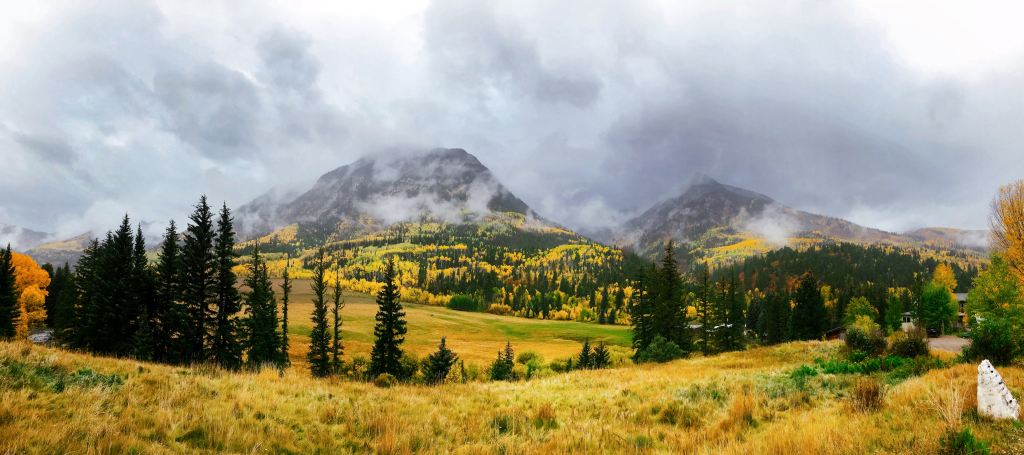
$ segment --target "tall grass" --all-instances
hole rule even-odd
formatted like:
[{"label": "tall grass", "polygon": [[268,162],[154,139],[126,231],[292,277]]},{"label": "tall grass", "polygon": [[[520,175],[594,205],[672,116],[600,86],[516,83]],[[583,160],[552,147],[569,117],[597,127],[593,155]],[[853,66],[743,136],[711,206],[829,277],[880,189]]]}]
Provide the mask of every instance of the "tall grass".
[{"label": "tall grass", "polygon": [[[402,385],[384,389],[365,383],[312,379],[302,370],[231,374],[212,368],[184,368],[97,357],[14,343],[0,343],[0,368],[18,364],[23,377],[45,372],[72,375],[86,367],[96,379],[74,382],[59,390],[29,380],[11,381],[8,373],[0,373],[0,453],[652,453],[753,454],[935,453],[949,419],[932,406],[935,391],[970,388],[976,373],[971,364],[936,370],[893,386],[878,412],[851,412],[847,400],[854,381],[843,376],[822,373],[801,379],[804,387],[797,387],[790,371],[836,351],[833,343],[805,342],[656,365],[631,366],[599,371],[580,371],[524,382],[451,384],[434,387]],[[991,441],[997,452],[1018,450],[1021,431],[1009,423],[979,420],[972,424],[975,436]],[[1001,370],[1012,390],[1019,391],[1024,375],[1017,367]]]}]

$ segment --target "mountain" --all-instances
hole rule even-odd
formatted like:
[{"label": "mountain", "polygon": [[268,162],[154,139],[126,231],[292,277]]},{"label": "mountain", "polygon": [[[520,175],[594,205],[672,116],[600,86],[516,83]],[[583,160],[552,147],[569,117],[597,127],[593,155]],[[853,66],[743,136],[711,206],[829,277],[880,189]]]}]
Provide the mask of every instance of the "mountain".
[{"label": "mountain", "polygon": [[707,176],[698,175],[680,195],[657,204],[640,215],[626,222],[613,237],[614,243],[631,249],[645,257],[653,257],[659,254],[669,239],[673,240],[682,246],[684,254],[693,258],[713,261],[726,260],[766,252],[786,245],[797,246],[832,241],[841,241],[865,244],[886,244],[922,248],[951,253],[945,250],[961,250],[969,241],[978,246],[977,232],[935,228],[900,234],[862,226],[846,220],[802,211],[784,205],[765,195],[719,182]]},{"label": "mountain", "polygon": [[362,232],[404,221],[439,221],[457,224],[478,221],[495,214],[518,214],[535,221],[540,219],[525,203],[506,189],[476,157],[461,149],[434,149],[420,152],[394,152],[363,158],[323,174],[309,190],[295,197],[270,192],[239,208],[236,215],[243,225],[242,232],[264,233],[271,229],[294,223],[310,226],[314,225],[339,233]]},{"label": "mountain", "polygon": [[68,262],[73,268],[81,257],[83,252],[94,237],[92,232],[86,232],[77,236],[63,240],[44,243],[38,245],[33,248],[27,250],[25,253],[31,257],[39,264],[49,263],[58,266]]},{"label": "mountain", "polygon": [[46,240],[51,235],[46,233],[35,231],[17,226],[4,224],[0,224],[0,247],[5,247],[9,243],[14,249],[23,250],[37,246]]}]

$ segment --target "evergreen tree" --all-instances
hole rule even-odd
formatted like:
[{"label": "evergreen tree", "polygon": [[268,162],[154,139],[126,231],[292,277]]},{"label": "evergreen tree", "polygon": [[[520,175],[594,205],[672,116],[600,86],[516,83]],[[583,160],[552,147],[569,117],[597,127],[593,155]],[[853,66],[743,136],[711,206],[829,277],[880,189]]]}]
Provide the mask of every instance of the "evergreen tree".
[{"label": "evergreen tree", "polygon": [[106,245],[100,257],[99,266],[100,274],[98,283],[99,289],[96,301],[101,303],[94,308],[96,325],[91,327],[93,343],[91,350],[103,354],[128,355],[134,348],[134,331],[138,313],[138,303],[134,295],[136,290],[135,269],[136,249],[129,218],[126,214],[121,225],[116,232],[107,236]]},{"label": "evergreen tree", "polygon": [[249,273],[245,280],[245,284],[250,290],[246,295],[246,310],[249,316],[244,320],[247,334],[247,344],[246,362],[249,367],[255,369],[268,364],[281,365],[280,341],[278,334],[277,308],[273,289],[268,274],[266,263],[260,254],[258,241],[253,249],[251,261],[249,265]]},{"label": "evergreen tree", "polygon": [[610,354],[604,342],[600,342],[594,350],[590,361],[593,369],[603,369],[609,367],[611,362],[610,359]]},{"label": "evergreen tree", "polygon": [[383,286],[377,295],[378,310],[375,318],[376,322],[374,330],[375,342],[371,352],[371,357],[368,371],[372,378],[385,373],[398,377],[404,376],[400,362],[402,355],[401,345],[404,341],[404,337],[407,331],[405,319],[405,313],[399,299],[399,290],[397,284],[393,258],[389,258],[386,264],[383,279]]},{"label": "evergreen tree", "polygon": [[598,320],[599,324],[605,324],[607,321],[607,316],[609,304],[609,295],[607,285],[603,290],[600,304],[598,310]]},{"label": "evergreen tree", "polygon": [[154,310],[151,318],[153,322],[154,342],[153,356],[156,360],[175,363],[186,361],[189,348],[183,336],[188,333],[190,321],[181,301],[181,257],[177,231],[175,222],[171,219],[165,232],[162,245],[158,256],[154,279]]},{"label": "evergreen tree", "polygon": [[335,372],[340,372],[342,367],[342,361],[343,347],[341,339],[342,320],[340,314],[340,310],[344,308],[345,304],[342,298],[342,292],[340,282],[340,274],[337,268],[335,270],[335,281],[332,298],[333,304],[332,308],[333,318],[333,335],[331,347],[332,359],[332,367]]},{"label": "evergreen tree", "polygon": [[314,377],[325,377],[331,375],[330,342],[328,331],[328,311],[326,298],[327,286],[325,275],[326,267],[322,248],[318,253],[314,266],[311,287],[314,295],[313,300],[313,312],[311,317],[313,325],[310,335],[309,351],[306,356],[310,365],[311,373]]},{"label": "evergreen tree", "polygon": [[589,339],[585,339],[583,343],[581,351],[577,357],[577,368],[582,369],[589,369],[593,367],[592,360],[592,353],[589,341]]},{"label": "evergreen tree", "polygon": [[446,338],[442,337],[437,351],[429,355],[425,362],[424,371],[425,381],[429,384],[439,384],[445,381],[454,365],[458,360],[458,356],[446,346]]},{"label": "evergreen tree", "polygon": [[657,271],[656,266],[652,264],[649,270],[641,272],[635,283],[630,308],[630,315],[633,328],[632,333],[632,346],[635,352],[634,357],[648,346],[655,336],[652,320],[651,297],[649,290],[651,277],[655,276]]},{"label": "evergreen tree", "polygon": [[793,307],[791,319],[793,338],[799,340],[809,340],[821,338],[827,327],[826,312],[821,292],[817,281],[809,271],[803,275],[795,295],[795,306]]},{"label": "evergreen tree", "polygon": [[743,348],[742,340],[744,323],[742,295],[738,291],[738,286],[735,275],[731,275],[730,281],[721,283],[721,293],[717,301],[715,334],[717,343],[717,350],[722,351],[731,351]]},{"label": "evergreen tree", "polygon": [[133,301],[133,313],[137,315],[137,319],[133,321],[131,329],[134,339],[132,350],[134,357],[141,360],[154,360],[155,336],[151,316],[153,312],[153,289],[154,283],[152,273],[148,266],[146,255],[145,241],[140,224],[137,228],[134,240],[131,283],[132,287],[130,296]]},{"label": "evergreen tree", "polygon": [[233,270],[237,262],[234,251],[235,235],[230,211],[225,203],[222,207],[217,225],[217,233],[214,246],[215,258],[215,273],[214,284],[216,309],[209,358],[222,367],[229,370],[236,370],[240,368],[242,360],[242,344],[239,335],[239,327],[238,314],[241,309],[241,299],[237,286],[237,278]]},{"label": "evergreen tree", "polygon": [[683,282],[679,270],[679,266],[675,258],[674,244],[671,240],[667,244],[661,266],[657,270],[652,285],[652,315],[653,333],[675,343],[684,353],[688,353],[692,348],[692,339],[689,328],[689,322],[683,295]]},{"label": "evergreen tree", "polygon": [[514,352],[509,341],[507,342],[504,351],[499,350],[496,360],[491,366],[489,372],[491,380],[496,381],[507,381],[515,379],[514,366]]},{"label": "evergreen tree", "polygon": [[610,324],[616,324],[617,320],[617,313],[624,307],[625,303],[625,293],[622,287],[621,287],[616,291],[614,305],[609,314],[607,321]]},{"label": "evergreen tree", "polygon": [[211,304],[216,302],[218,295],[217,262],[213,250],[215,236],[212,213],[204,194],[196,206],[186,231],[182,248],[182,278],[180,282],[182,299],[188,318],[188,323],[181,326],[184,331],[182,335],[186,347],[183,353],[184,361],[197,362],[205,360],[206,345],[209,341],[212,324],[212,316]]},{"label": "evergreen tree", "polygon": [[282,295],[281,332],[281,354],[283,367],[290,367],[288,322],[289,308],[288,306],[290,297],[291,287],[291,282],[289,273],[290,261],[290,254],[286,258],[286,264],[283,273],[283,280],[281,285]]},{"label": "evergreen tree", "polygon": [[699,320],[700,327],[699,331],[701,350],[704,355],[709,355],[712,351],[711,337],[713,304],[711,290],[709,267],[705,266],[701,268],[701,281],[698,286],[698,295],[696,299],[696,309]]},{"label": "evergreen tree", "polygon": [[0,339],[8,339],[15,336],[17,321],[20,316],[19,314],[18,291],[16,287],[16,278],[11,247],[8,243],[6,250],[0,251]]},{"label": "evergreen tree", "polygon": [[63,267],[57,269],[57,277],[63,277],[63,283],[60,291],[56,297],[53,309],[53,322],[54,336],[59,339],[67,341],[74,323],[75,305],[77,298],[75,275],[71,272],[69,263],[65,263]]}]

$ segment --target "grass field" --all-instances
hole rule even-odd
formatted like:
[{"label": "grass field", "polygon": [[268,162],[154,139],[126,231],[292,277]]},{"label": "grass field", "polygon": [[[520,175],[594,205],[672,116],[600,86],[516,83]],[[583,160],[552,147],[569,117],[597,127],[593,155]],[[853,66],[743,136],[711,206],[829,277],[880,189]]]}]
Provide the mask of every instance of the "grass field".
[{"label": "grass field", "polygon": [[[535,351],[548,360],[566,358],[577,353],[583,340],[589,338],[592,343],[604,342],[612,347],[612,352],[620,358],[628,353],[631,341],[629,327],[567,321],[538,320],[488,314],[455,311],[445,308],[404,303],[409,331],[403,348],[421,357],[435,350],[441,337],[446,335],[448,345],[468,363],[485,366],[494,359],[498,350],[504,348],[506,341],[512,342],[516,352]],[[345,292],[344,299],[346,305],[341,311],[343,323],[342,332],[346,356],[368,355],[372,346],[374,317],[378,308],[372,296]],[[312,296],[308,280],[294,280],[289,312],[290,354],[294,365],[304,368],[309,334],[311,328]],[[275,289],[279,289],[279,282],[275,282]]]},{"label": "grass field", "polygon": [[[599,371],[579,371],[525,382],[449,384],[436,387],[401,385],[386,390],[367,383],[336,380],[315,380],[300,371],[231,374],[206,367],[184,368],[89,356],[19,343],[0,343],[0,453],[466,453],[602,453],[797,454],[936,453],[946,429],[967,427],[993,444],[993,453],[1020,453],[1024,431],[1019,424],[983,420],[971,411],[975,366],[966,364],[934,371],[887,387],[879,409],[864,412],[853,405],[850,391],[856,376],[820,374],[797,381],[794,369],[837,351],[835,343],[803,342],[656,365],[631,366]],[[1018,397],[1024,385],[1024,370],[1005,367],[1004,378]]]}]

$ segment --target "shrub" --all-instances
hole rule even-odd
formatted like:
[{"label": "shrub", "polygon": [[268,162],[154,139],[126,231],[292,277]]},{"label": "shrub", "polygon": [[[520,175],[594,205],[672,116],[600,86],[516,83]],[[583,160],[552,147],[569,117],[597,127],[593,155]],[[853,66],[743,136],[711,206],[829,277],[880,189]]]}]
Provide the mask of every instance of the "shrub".
[{"label": "shrub", "polygon": [[870,412],[879,409],[882,404],[884,392],[882,386],[878,380],[872,377],[863,377],[858,379],[854,385],[852,392],[852,396],[854,408],[862,412]]},{"label": "shrub", "polygon": [[794,382],[798,390],[805,390],[807,379],[811,377],[817,376],[818,373],[816,369],[807,365],[801,365],[795,369],[790,373],[790,377]]},{"label": "shrub", "polygon": [[1010,324],[1002,319],[988,319],[975,326],[970,335],[971,343],[964,351],[964,357],[971,360],[989,359],[994,365],[1007,365],[1018,355],[1018,347]]},{"label": "shrub", "polygon": [[470,311],[472,312],[481,311],[477,300],[470,296],[466,295],[455,295],[448,301],[447,308],[460,311]]},{"label": "shrub", "polygon": [[890,338],[889,349],[890,353],[897,356],[911,358],[921,356],[929,355],[928,344],[923,330],[919,329],[915,329],[907,333],[900,331],[895,332]]},{"label": "shrub", "polygon": [[513,312],[512,308],[508,305],[503,304],[499,303],[495,303],[490,305],[487,310],[488,313],[499,315],[509,315]]},{"label": "shrub", "polygon": [[678,345],[658,335],[647,347],[641,350],[636,353],[636,359],[637,363],[654,362],[661,363],[684,357],[684,353]]},{"label": "shrub", "polygon": [[952,431],[945,434],[940,443],[940,454],[945,455],[986,455],[990,454],[990,447],[986,442],[976,439],[969,428],[965,428],[960,431]]},{"label": "shrub", "polygon": [[392,375],[388,373],[382,373],[373,380],[373,384],[378,387],[385,388],[389,388],[397,384],[399,380]]},{"label": "shrub", "polygon": [[855,352],[859,351],[872,355],[877,355],[882,353],[886,347],[886,341],[878,324],[873,321],[867,316],[858,316],[855,322],[847,327],[845,343],[851,352]]}]

